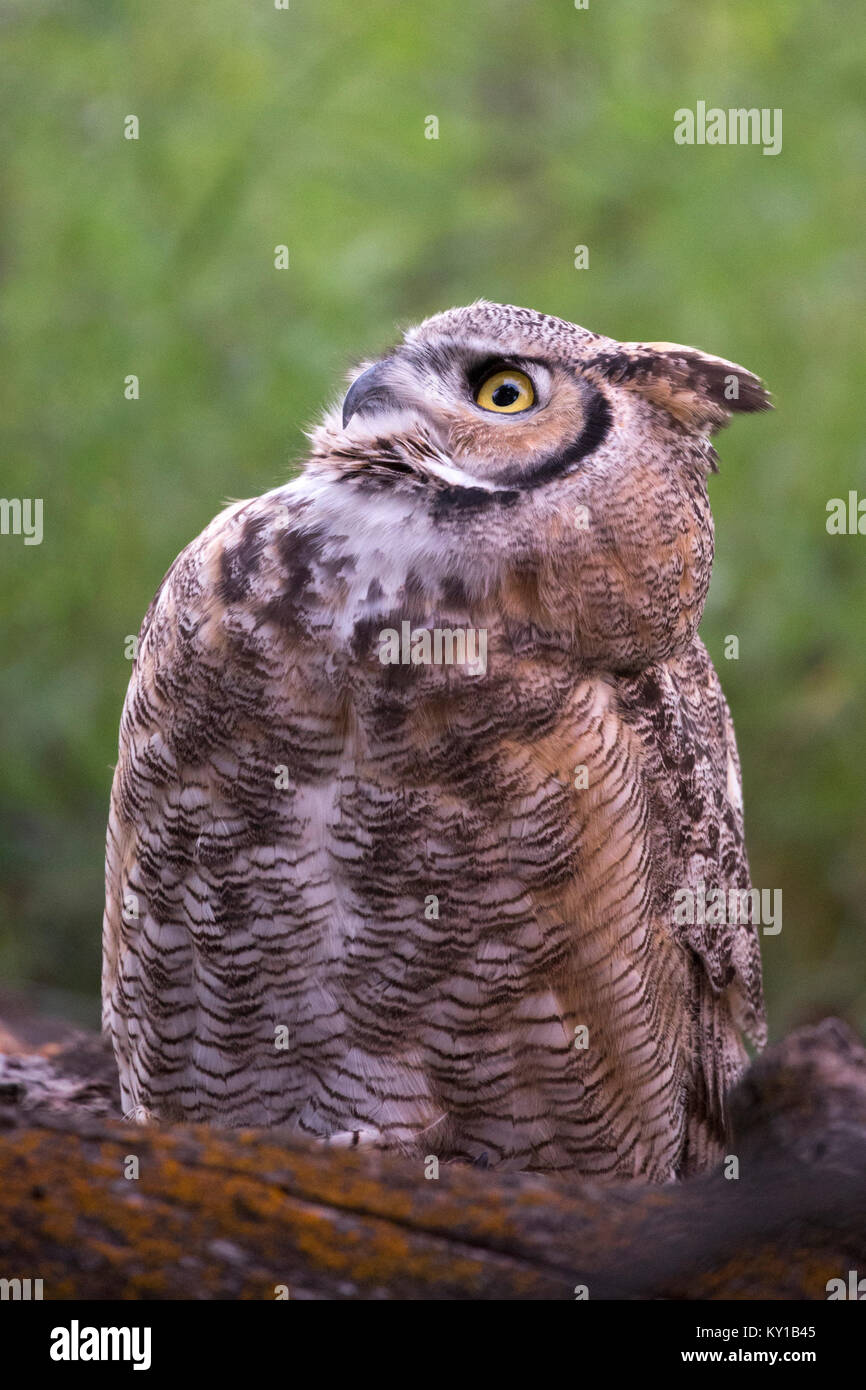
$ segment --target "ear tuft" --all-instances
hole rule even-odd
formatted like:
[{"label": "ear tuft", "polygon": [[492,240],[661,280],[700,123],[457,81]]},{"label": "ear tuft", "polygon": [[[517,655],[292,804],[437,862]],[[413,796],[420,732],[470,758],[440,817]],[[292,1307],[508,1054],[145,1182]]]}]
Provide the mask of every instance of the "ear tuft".
[{"label": "ear tuft", "polygon": [[667,343],[622,343],[617,351],[596,356],[589,364],[611,383],[636,392],[665,409],[685,427],[698,433],[710,434],[728,423],[733,413],[761,411],[772,408],[771,399],[759,378],[742,366],[683,345]]}]

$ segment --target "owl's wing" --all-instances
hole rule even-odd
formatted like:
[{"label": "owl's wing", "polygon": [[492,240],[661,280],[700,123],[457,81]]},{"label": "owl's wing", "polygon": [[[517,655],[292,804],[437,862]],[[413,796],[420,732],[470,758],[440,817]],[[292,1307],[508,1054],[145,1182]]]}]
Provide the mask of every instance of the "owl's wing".
[{"label": "owl's wing", "polygon": [[[762,1048],[768,1038],[763,994],[762,973],[757,918],[752,914],[747,922],[740,921],[735,928],[729,928],[732,976],[731,989],[734,1017],[748,1039],[758,1048]],[[713,668],[709,663],[709,671],[724,721],[724,746],[726,753],[726,784],[728,813],[724,817],[724,830],[722,836],[722,868],[729,887],[743,888],[753,894],[744,840],[742,777],[732,718]]]},{"label": "owl's wing", "polygon": [[[639,734],[644,751],[643,772],[650,808],[649,824],[656,867],[656,912],[660,921],[696,958],[694,1011],[696,1027],[695,1054],[701,1063],[695,1073],[702,1132],[724,1133],[725,1094],[746,1062],[740,1034],[760,1048],[766,1039],[757,918],[752,899],[730,897],[750,893],[751,885],[744,836],[740,767],[731,717],[715,671],[703,644],[697,637],[681,657],[650,668],[621,687],[624,718]],[[720,911],[719,889],[724,893],[724,908]]]},{"label": "owl's wing", "polygon": [[[686,806],[681,819],[686,883],[694,888],[703,883],[707,891],[720,890],[727,895],[726,923],[684,923],[684,937],[703,963],[714,991],[726,992],[735,1022],[752,1044],[760,1048],[767,1042],[759,940],[760,911],[754,901],[744,835],[742,777],[731,715],[717,675],[703,644],[696,642],[690,665],[693,679],[684,681],[683,694],[697,733],[694,801]],[[732,899],[732,892],[750,895],[747,908],[744,898]]]},{"label": "owl's wing", "polygon": [[[283,981],[264,992],[256,985],[273,973],[274,953],[292,925],[297,940],[320,916],[322,867],[301,845],[300,823],[317,812],[312,802],[302,807],[286,773],[328,758],[334,742],[332,722],[318,713],[335,708],[334,678],[315,633],[327,614],[310,557],[328,552],[305,518],[310,502],[289,487],[225,510],[174,562],[147,613],[122,716],[107,840],[102,1023],[112,1036],[120,1067],[124,1109],[195,1119],[223,1110],[237,1123],[275,1121],[292,1105],[284,1056],[273,1047]],[[331,565],[329,583],[340,584],[337,568]]]},{"label": "owl's wing", "polygon": [[664,882],[659,904],[677,934],[697,955],[714,992],[728,995],[734,1020],[748,1039],[760,1047],[766,1039],[758,937],[755,921],[717,921],[720,889],[727,895],[724,917],[734,917],[731,891],[749,892],[751,885],[744,835],[741,773],[731,717],[717,676],[704,645],[697,637],[682,656],[647,671],[628,684],[623,698],[627,720],[640,732],[645,750],[644,772],[652,804],[656,854]]}]

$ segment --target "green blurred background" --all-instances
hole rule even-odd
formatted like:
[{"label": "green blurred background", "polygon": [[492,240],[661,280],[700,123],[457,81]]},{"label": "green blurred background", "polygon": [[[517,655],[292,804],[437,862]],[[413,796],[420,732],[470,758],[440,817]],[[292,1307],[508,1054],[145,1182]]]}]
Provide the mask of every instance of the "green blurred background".
[{"label": "green blurred background", "polygon": [[[866,487],[863,365],[866,150],[862,97],[866,20],[859,4],[789,0],[634,0],[576,10],[571,0],[292,0],[287,12],[266,1],[5,0],[0,9],[3,61],[0,273],[3,287],[2,495],[44,498],[43,545],[0,536],[2,611],[0,858],[0,980],[33,991],[41,1006],[92,1022],[97,1016],[104,830],[119,714],[130,668],[123,652],[168,564],[228,498],[260,493],[289,476],[304,448],[303,429],[338,391],[347,363],[390,343],[396,326],[480,296],[534,306],[619,338],[691,343],[754,368],[774,390],[776,413],[738,420],[717,442],[723,469],[710,486],[718,533],[715,575],[702,630],[733,708],[744,768],[748,835],[755,885],[784,890],[784,931],[763,943],[772,1033],[832,1011],[866,1027],[866,537],[827,535],[826,501]],[[757,147],[677,147],[673,111],[702,99],[711,105],[783,108],[783,152],[770,158]],[[124,377],[140,376],[140,400],[124,400]],[[139,116],[140,140],[122,138],[126,115]],[[290,269],[274,269],[274,247],[289,246]],[[739,660],[724,659],[725,635],[739,636]],[[574,269],[574,247],[588,245],[590,268]],[[424,138],[427,115],[439,117],[439,140]]]}]

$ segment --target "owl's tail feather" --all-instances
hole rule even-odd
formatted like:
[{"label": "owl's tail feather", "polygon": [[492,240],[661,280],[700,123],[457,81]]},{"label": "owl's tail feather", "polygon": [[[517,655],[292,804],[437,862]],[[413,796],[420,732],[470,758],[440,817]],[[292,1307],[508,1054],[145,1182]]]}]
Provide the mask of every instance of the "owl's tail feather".
[{"label": "owl's tail feather", "polygon": [[725,995],[716,995],[708,985],[700,990],[694,1054],[695,1060],[692,1081],[692,1093],[689,1100],[685,1141],[679,1171],[680,1177],[706,1171],[715,1166],[724,1156],[731,1137],[728,1112],[728,1095],[748,1064],[748,1055],[731,1016],[731,1005]]}]

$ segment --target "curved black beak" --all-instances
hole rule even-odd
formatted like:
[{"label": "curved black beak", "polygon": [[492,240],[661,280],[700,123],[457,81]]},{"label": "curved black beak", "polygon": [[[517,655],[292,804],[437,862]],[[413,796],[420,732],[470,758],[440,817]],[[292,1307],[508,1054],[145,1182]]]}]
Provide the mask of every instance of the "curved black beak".
[{"label": "curved black beak", "polygon": [[390,358],[385,358],[375,364],[364,372],[353,382],[345,396],[342,409],[342,421],[343,429],[347,426],[352,416],[358,413],[396,404],[396,399],[388,384],[388,369],[390,365]]}]

